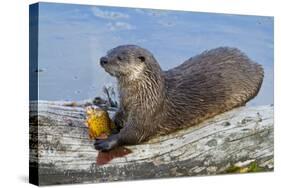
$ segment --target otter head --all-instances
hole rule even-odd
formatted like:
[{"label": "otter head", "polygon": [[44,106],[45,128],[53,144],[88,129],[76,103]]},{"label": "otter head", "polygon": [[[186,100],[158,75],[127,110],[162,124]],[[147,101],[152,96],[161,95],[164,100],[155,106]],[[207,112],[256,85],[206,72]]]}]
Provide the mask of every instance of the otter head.
[{"label": "otter head", "polygon": [[160,67],[155,59],[152,54],[148,51],[142,48],[135,45],[123,45],[115,48],[109,51],[106,56],[100,58],[100,62],[101,66],[111,75],[123,80],[129,80],[127,81],[134,80],[143,79],[143,75],[144,76],[148,74],[157,73],[161,71]]}]

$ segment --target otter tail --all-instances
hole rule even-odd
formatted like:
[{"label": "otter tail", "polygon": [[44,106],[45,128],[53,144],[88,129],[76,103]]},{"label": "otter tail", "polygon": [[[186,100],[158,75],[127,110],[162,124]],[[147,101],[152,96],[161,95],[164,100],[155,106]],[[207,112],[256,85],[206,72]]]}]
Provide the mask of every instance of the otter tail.
[{"label": "otter tail", "polygon": [[247,102],[255,97],[256,97],[259,92],[263,82],[264,74],[264,70],[262,66],[262,65],[256,63],[252,63],[251,66],[252,66],[251,69],[251,74],[249,74],[250,79],[251,77],[252,83],[254,87],[252,87],[253,89],[251,93],[250,92],[248,98],[246,102]]},{"label": "otter tail", "polygon": [[[224,64],[226,66],[232,62],[232,66],[229,66],[230,72],[235,73],[230,77],[232,78],[225,83],[230,83],[234,85],[236,90],[233,90],[233,93],[234,97],[237,97],[237,102],[240,101],[242,105],[247,103],[249,101],[255,97],[256,97],[260,90],[261,86],[263,82],[264,75],[264,71],[263,66],[253,61],[243,52],[236,48],[231,48],[223,47],[217,49],[223,57],[229,57],[228,61],[231,61],[229,62],[225,61]],[[236,83],[232,83],[235,82],[236,80]]]}]

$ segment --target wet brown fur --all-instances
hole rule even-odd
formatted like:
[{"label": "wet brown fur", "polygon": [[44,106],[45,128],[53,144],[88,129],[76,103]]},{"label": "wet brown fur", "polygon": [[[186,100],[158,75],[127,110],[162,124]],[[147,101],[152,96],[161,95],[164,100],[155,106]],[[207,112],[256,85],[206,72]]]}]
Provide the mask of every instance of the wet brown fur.
[{"label": "wet brown fur", "polygon": [[[263,69],[260,65],[250,60],[246,55],[236,48],[222,47],[203,52],[201,54],[191,58],[180,65],[167,71],[163,71],[151,53],[145,49],[134,45],[124,45],[113,49],[107,53],[108,64],[104,66],[105,70],[117,78],[118,82],[120,98],[120,107],[115,117],[115,122],[122,127],[123,127],[115,138],[117,144],[109,147],[108,150],[118,145],[137,144],[157,134],[167,134],[179,129],[192,126],[216,115],[234,108],[245,105],[248,101],[256,96],[261,86],[264,74]],[[136,66],[136,72],[132,67]]]}]

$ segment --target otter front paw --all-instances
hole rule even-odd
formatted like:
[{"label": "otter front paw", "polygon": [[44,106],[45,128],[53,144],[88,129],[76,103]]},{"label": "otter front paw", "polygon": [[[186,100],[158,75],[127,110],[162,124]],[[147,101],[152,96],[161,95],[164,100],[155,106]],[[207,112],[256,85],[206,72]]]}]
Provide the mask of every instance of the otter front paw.
[{"label": "otter front paw", "polygon": [[116,135],[111,135],[111,136],[104,140],[96,140],[94,144],[96,150],[105,151],[111,150],[112,149],[118,146],[119,144],[118,134],[114,134]]}]

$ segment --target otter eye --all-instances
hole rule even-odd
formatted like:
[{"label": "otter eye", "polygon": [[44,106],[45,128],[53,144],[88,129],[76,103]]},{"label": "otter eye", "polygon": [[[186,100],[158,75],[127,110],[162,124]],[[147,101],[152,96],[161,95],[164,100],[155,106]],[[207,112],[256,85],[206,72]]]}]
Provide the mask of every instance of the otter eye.
[{"label": "otter eye", "polygon": [[120,61],[123,59],[119,56],[117,56],[117,59]]},{"label": "otter eye", "polygon": [[139,56],[138,58],[141,62],[145,62],[145,57],[143,56]]}]

